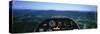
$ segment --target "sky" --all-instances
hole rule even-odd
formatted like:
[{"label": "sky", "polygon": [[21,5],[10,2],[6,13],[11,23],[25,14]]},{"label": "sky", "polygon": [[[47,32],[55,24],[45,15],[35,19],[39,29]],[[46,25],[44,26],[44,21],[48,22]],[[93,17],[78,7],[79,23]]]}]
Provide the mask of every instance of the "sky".
[{"label": "sky", "polygon": [[67,3],[74,4],[78,4],[91,5],[97,5],[98,4],[98,0],[11,0],[14,1],[31,1],[44,2],[49,2],[62,3]]},{"label": "sky", "polygon": [[96,11],[97,7],[96,5],[85,5],[73,4],[69,4],[59,3],[55,3],[43,2],[39,2],[27,1],[15,1],[11,4],[13,4],[12,7],[14,9],[25,9],[38,10],[69,10],[74,11],[72,10],[81,11]]}]

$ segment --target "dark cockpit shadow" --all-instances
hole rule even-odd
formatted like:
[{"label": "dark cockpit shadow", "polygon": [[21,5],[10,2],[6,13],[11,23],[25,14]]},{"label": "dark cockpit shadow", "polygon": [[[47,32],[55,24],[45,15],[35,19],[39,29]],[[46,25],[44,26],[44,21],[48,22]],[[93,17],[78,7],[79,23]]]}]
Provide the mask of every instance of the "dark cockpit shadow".
[{"label": "dark cockpit shadow", "polygon": [[37,27],[36,32],[40,32],[49,31],[55,31],[68,30],[79,29],[78,24],[75,23],[72,19],[66,18],[50,18],[45,20],[41,23],[39,23],[41,24]]}]

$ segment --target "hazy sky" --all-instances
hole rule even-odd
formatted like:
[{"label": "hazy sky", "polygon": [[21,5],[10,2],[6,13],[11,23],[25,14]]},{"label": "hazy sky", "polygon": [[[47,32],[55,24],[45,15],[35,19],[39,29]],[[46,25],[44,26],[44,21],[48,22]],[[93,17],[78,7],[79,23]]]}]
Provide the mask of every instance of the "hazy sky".
[{"label": "hazy sky", "polygon": [[38,2],[26,1],[14,1],[13,4],[12,8],[15,9],[31,9],[35,10],[33,9],[38,10],[72,10],[85,11],[96,11],[97,7],[98,6],[92,5],[80,5],[72,4],[68,4],[56,3],[50,3],[42,2]]}]

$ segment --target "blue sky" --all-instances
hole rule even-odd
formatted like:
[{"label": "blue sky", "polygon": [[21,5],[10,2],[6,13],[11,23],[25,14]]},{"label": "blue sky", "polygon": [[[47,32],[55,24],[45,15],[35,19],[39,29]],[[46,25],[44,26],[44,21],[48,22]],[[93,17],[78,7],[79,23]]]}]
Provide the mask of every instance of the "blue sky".
[{"label": "blue sky", "polygon": [[15,9],[26,9],[39,10],[69,10],[74,11],[72,10],[81,11],[96,11],[97,7],[96,5],[83,5],[73,4],[69,4],[57,3],[52,3],[42,2],[38,2],[26,1],[14,1],[13,4],[12,8]]}]

